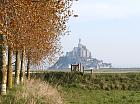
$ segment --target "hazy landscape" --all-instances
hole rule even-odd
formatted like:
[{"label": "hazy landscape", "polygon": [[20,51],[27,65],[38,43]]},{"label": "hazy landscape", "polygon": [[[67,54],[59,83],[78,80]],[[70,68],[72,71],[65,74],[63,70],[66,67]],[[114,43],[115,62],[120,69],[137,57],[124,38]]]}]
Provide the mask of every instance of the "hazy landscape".
[{"label": "hazy landscape", "polygon": [[140,104],[140,40],[140,0],[0,0],[0,104]]}]

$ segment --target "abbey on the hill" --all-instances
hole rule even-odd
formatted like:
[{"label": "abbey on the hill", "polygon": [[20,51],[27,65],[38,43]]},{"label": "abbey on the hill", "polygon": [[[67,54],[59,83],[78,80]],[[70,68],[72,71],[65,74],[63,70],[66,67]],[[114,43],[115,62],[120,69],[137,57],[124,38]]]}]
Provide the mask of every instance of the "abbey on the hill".
[{"label": "abbey on the hill", "polygon": [[66,55],[66,57],[73,57],[87,59],[91,59],[91,52],[86,48],[87,47],[81,44],[81,39],[79,39],[79,42],[78,47],[74,47],[74,48],[71,52],[67,52]]},{"label": "abbey on the hill", "polygon": [[67,52],[65,56],[59,58],[59,59],[54,65],[49,68],[50,69],[68,69],[71,64],[77,64],[81,63],[82,65],[83,66],[88,69],[91,68],[89,69],[94,68],[110,68],[112,67],[111,63],[105,63],[101,60],[95,59],[97,58],[92,58],[91,52],[86,48],[87,47],[81,44],[81,39],[79,39],[78,47],[74,47],[72,51],[68,52]]}]

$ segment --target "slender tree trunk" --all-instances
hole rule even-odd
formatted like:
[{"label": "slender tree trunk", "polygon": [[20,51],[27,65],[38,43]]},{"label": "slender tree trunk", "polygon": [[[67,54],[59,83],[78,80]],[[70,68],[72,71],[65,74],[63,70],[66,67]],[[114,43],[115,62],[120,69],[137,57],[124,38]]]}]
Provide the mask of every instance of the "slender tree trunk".
[{"label": "slender tree trunk", "polygon": [[4,35],[0,34],[0,89],[1,95],[6,95],[6,89],[7,75],[6,61],[6,47],[3,41],[6,39]]},{"label": "slender tree trunk", "polygon": [[12,88],[13,78],[13,72],[12,61],[12,57],[13,53],[11,48],[9,46],[8,51],[8,65],[7,69],[8,67],[7,76],[7,86],[8,88]]},{"label": "slender tree trunk", "polygon": [[20,82],[20,51],[18,49],[16,52],[16,56],[15,69],[15,84],[19,84]]},{"label": "slender tree trunk", "polygon": [[25,82],[24,81],[25,75],[25,48],[24,46],[22,53],[21,65],[20,78],[21,83]]},{"label": "slender tree trunk", "polygon": [[27,79],[30,80],[30,59],[28,57],[27,68]]}]

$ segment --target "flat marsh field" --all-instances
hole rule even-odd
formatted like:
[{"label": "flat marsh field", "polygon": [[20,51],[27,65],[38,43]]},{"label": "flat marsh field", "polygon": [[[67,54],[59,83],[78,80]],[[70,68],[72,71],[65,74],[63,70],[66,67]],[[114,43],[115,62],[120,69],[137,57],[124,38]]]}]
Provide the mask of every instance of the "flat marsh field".
[{"label": "flat marsh field", "polygon": [[63,72],[47,72],[49,73],[45,73],[44,80],[47,80],[50,84],[59,86],[58,87],[58,89],[62,95],[64,99],[65,104],[140,104],[140,73],[137,72],[135,73],[95,73],[94,75],[88,74],[77,73]]},{"label": "flat marsh field", "polygon": [[93,90],[83,89],[75,88],[69,87],[71,88],[63,88],[63,93],[65,96],[64,95],[65,103],[68,104],[140,104],[140,91],[130,91],[114,90],[110,91],[98,90]]},{"label": "flat marsh field", "polygon": [[138,72],[118,73],[93,73],[92,75],[88,73],[84,74],[81,72],[67,72],[57,71],[50,72],[52,71],[44,71],[46,72],[35,73],[31,73],[31,76],[33,80],[27,81],[25,85],[18,86],[10,90],[8,90],[8,94],[5,96],[0,96],[0,104],[140,104],[140,73]]}]

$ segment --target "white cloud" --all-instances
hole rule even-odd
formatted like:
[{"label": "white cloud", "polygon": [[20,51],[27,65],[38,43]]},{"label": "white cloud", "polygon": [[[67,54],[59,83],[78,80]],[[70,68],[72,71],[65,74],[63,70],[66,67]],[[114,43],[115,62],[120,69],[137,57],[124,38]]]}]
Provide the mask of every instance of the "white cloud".
[{"label": "white cloud", "polygon": [[114,2],[109,1],[107,2],[100,0],[95,0],[93,1],[88,0],[84,1],[85,2],[80,1],[74,6],[74,10],[79,13],[79,19],[86,20],[98,20],[115,19],[120,19],[127,18],[133,16],[140,16],[140,1],[136,0],[132,1],[134,0],[127,0],[129,1],[123,0],[119,1],[115,0],[113,0]]}]

